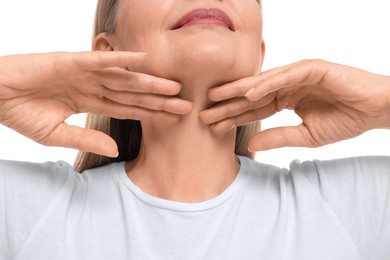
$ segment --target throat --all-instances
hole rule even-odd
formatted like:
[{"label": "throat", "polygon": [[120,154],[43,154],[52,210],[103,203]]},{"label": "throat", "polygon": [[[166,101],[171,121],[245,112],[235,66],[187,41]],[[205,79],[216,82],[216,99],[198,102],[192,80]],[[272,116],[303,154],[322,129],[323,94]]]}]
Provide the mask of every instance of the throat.
[{"label": "throat", "polygon": [[199,202],[211,199],[222,193],[236,178],[239,168],[239,161],[234,152],[235,142],[235,129],[221,136],[216,136],[209,130],[209,126],[202,124],[198,117],[199,111],[193,111],[193,113],[185,117],[176,124],[171,126],[143,125],[143,132],[141,148],[138,158],[126,164],[126,170],[131,181],[146,193],[164,199],[183,202]]}]

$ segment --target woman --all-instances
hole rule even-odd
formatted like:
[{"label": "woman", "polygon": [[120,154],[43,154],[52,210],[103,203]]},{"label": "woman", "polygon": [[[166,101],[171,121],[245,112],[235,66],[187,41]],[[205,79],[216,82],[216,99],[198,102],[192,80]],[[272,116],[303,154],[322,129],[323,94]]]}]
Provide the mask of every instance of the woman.
[{"label": "woman", "polygon": [[[62,53],[1,57],[1,123],[43,144],[71,147],[87,152],[80,154],[76,167],[82,174],[75,173],[65,162],[36,164],[3,161],[0,165],[0,181],[3,186],[0,207],[0,257],[6,259],[238,259],[387,259],[390,255],[390,202],[390,163],[387,157],[354,158],[324,162],[292,162],[290,171],[254,162],[245,150],[253,132],[250,125],[236,132],[236,127],[265,118],[285,108],[294,109],[304,122],[301,126],[268,130],[258,133],[248,145],[251,151],[283,146],[318,146],[353,137],[373,128],[390,128],[390,78],[322,61],[305,61],[259,74],[264,54],[260,5],[254,0],[203,1],[169,0],[165,1],[125,0],[100,0],[98,6],[94,46],[94,53]],[[77,112],[90,112],[89,125],[92,129],[81,129],[63,124],[64,119]]]}]

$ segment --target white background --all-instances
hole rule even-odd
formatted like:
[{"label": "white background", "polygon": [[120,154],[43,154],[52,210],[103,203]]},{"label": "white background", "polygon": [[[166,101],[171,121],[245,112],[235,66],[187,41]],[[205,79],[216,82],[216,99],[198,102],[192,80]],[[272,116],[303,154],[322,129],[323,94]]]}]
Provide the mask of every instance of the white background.
[{"label": "white background", "polygon": [[[318,58],[362,68],[376,73],[390,75],[390,1],[386,0],[271,0],[263,0],[264,33],[267,49],[264,69],[280,66],[303,59]],[[0,0],[0,56],[19,53],[63,51],[85,51],[90,49],[93,19],[96,0],[14,0],[10,1]],[[374,130],[354,139],[316,149],[302,148],[284,148],[258,153],[256,159],[260,161],[286,167],[294,159],[304,160],[311,159],[327,159],[352,156],[381,154],[390,156],[390,131],[382,130]],[[33,142],[0,125],[0,159],[24,160],[40,162],[50,160],[64,160],[72,164],[77,151],[62,148],[44,147]],[[298,124],[299,120],[290,112],[283,112],[263,122],[263,128],[285,125]],[[78,115],[71,118],[66,122],[83,126],[84,115]],[[206,3],[212,0],[198,0]]]}]

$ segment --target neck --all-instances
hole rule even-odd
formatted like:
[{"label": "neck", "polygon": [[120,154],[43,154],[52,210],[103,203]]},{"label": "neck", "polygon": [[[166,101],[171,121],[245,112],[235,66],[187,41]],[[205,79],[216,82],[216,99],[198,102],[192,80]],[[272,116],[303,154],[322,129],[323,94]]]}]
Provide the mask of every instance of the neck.
[{"label": "neck", "polygon": [[232,130],[224,135],[218,136],[211,133],[208,126],[200,122],[198,113],[210,106],[206,99],[207,88],[186,84],[184,89],[192,90],[192,92],[184,91],[181,95],[194,102],[194,108],[191,114],[185,116],[177,123],[171,126],[153,125],[142,124],[143,131],[141,149],[138,158],[127,164],[126,169],[130,179],[145,192],[154,196],[165,199],[184,202],[198,202],[210,199],[221,193],[232,183],[236,176],[239,168],[238,160],[234,152],[236,131]]}]

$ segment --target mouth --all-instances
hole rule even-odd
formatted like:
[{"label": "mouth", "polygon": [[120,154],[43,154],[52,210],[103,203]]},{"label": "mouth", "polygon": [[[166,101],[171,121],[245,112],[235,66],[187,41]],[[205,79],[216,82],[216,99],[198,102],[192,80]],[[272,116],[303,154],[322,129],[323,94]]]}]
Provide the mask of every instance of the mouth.
[{"label": "mouth", "polygon": [[223,26],[234,32],[234,25],[232,21],[228,15],[220,9],[214,8],[209,9],[203,8],[201,9],[196,9],[183,16],[173,27],[172,30],[175,30],[191,26],[198,25]]}]

